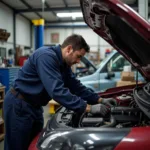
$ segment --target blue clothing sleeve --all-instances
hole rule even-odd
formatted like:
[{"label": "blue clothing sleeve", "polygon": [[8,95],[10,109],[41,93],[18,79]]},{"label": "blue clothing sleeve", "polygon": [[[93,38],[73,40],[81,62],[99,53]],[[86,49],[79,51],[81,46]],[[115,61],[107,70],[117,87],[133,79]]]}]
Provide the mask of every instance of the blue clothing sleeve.
[{"label": "blue clothing sleeve", "polygon": [[64,87],[64,83],[62,78],[59,66],[59,61],[55,54],[54,53],[48,54],[47,53],[40,55],[36,60],[36,66],[38,74],[44,86],[50,97],[62,105],[67,108],[75,111],[84,112],[86,108],[86,103],[84,100],[77,96],[72,94],[69,89]]},{"label": "blue clothing sleeve", "polygon": [[70,69],[69,73],[67,77],[69,78],[67,78],[68,80],[68,86],[69,88],[72,92],[73,93],[78,96],[79,96],[83,99],[87,101],[88,104],[97,104],[98,102],[98,100],[100,97],[98,94],[93,92],[86,87],[76,78],[74,73],[73,73],[71,69]]}]

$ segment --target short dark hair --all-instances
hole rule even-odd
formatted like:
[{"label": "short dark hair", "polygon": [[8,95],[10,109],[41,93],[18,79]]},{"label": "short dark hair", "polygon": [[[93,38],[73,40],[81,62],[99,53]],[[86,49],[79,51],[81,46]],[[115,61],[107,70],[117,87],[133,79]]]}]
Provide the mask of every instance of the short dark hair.
[{"label": "short dark hair", "polygon": [[69,45],[72,45],[73,50],[75,51],[83,48],[83,50],[84,48],[86,52],[89,52],[90,51],[90,47],[89,46],[81,35],[75,34],[74,34],[70,36],[65,39],[61,46],[63,48],[64,48]]}]

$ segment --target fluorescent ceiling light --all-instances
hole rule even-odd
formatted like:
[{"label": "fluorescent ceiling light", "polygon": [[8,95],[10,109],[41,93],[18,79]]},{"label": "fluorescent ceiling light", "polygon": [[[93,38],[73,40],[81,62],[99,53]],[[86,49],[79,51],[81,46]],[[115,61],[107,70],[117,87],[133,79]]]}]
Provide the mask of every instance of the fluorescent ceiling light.
[{"label": "fluorescent ceiling light", "polygon": [[83,17],[82,13],[80,12],[71,12],[69,13],[57,13],[57,16],[60,17],[73,17],[71,18]]}]

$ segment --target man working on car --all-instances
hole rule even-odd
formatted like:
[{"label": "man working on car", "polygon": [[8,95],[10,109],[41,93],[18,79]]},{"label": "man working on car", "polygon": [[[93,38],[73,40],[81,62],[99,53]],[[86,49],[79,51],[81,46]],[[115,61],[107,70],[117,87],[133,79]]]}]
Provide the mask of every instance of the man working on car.
[{"label": "man working on car", "polygon": [[[90,112],[94,114],[97,113],[104,115],[107,113],[108,109],[104,104],[109,104],[115,100],[111,99],[104,99],[100,98],[97,94],[92,92],[84,86],[77,80],[72,72],[70,67],[74,64],[79,63],[81,58],[89,51],[89,47],[81,35],[72,35],[65,39],[62,45],[55,46],[49,47],[42,47],[36,50],[29,58],[21,69],[19,70],[18,75],[12,87],[5,97],[4,104],[4,111],[5,129],[6,131],[4,149],[7,150],[27,150],[30,143],[34,136],[42,130],[43,126],[43,111],[42,106],[44,106],[48,103],[50,99],[53,99],[63,106],[69,109],[73,110],[77,112]],[[93,105],[91,106],[87,104]],[[103,104],[96,104],[101,103]]]}]

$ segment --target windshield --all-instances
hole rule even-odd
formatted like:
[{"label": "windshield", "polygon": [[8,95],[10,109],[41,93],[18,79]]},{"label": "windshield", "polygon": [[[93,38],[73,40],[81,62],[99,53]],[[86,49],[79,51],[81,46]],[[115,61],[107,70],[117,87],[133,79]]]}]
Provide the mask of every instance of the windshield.
[{"label": "windshield", "polygon": [[107,57],[106,57],[97,65],[96,66],[97,69],[101,67],[105,62],[107,59]]},{"label": "windshield", "polygon": [[104,63],[105,65],[105,62],[112,56],[110,55],[114,55],[112,54],[116,52],[116,50],[114,50],[106,57],[97,65],[96,66],[97,69],[101,67],[101,65],[102,67]]}]

